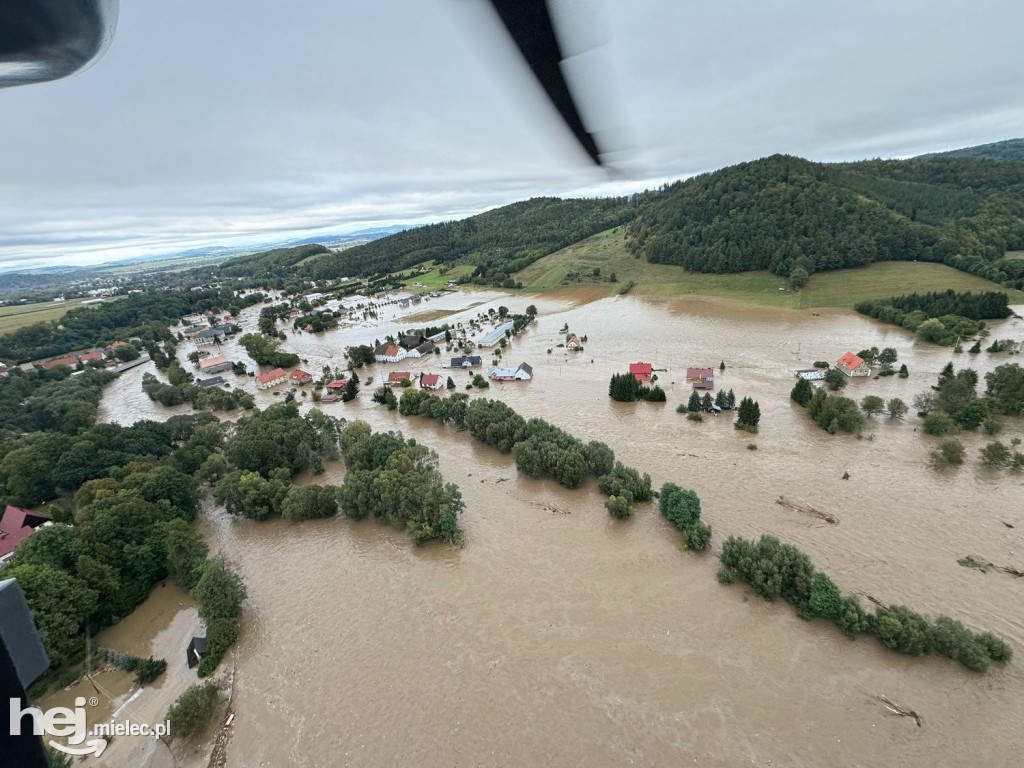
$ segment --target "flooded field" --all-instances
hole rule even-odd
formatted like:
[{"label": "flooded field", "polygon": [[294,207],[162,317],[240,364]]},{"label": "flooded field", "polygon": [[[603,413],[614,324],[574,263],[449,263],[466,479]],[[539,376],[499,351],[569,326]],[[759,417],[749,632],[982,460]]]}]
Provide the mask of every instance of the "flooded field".
[{"label": "flooded field", "polygon": [[[844,395],[911,398],[930,385],[948,360],[984,372],[1013,358],[917,344],[907,332],[845,311],[752,310],[717,301],[614,298],[585,304],[476,293],[450,296],[414,311],[447,310],[487,302],[445,319],[453,323],[503,303],[516,312],[536,303],[541,317],[504,354],[505,363],[531,363],[535,379],[472,392],[504,400],[526,417],[541,416],[582,438],[606,441],[623,461],[651,474],[656,487],[667,480],[697,490],[714,533],[711,554],[680,553],[678,535],[648,503],[628,522],[610,518],[594,485],[573,491],[518,475],[511,458],[428,420],[404,418],[370,403],[371,385],[353,403],[323,405],[325,412],[414,436],[437,451],[445,478],[461,485],[466,546],[413,548],[402,531],[342,518],[304,523],[239,521],[210,506],[200,520],[213,552],[224,551],[238,566],[250,592],[238,647],[237,718],[227,764],[239,766],[538,765],[1019,766],[1024,737],[1024,582],[1008,575],[964,569],[955,560],[966,555],[1020,568],[1024,563],[1024,476],[985,469],[976,460],[985,435],[962,435],[969,463],[942,475],[925,465],[938,440],[921,434],[916,416],[901,422],[875,417],[857,437],[825,434],[789,398],[794,370],[862,348],[894,346],[911,377],[852,381]],[[714,552],[729,533],[755,537],[768,532],[802,548],[843,590],[950,616],[1007,638],[1019,658],[979,676],[946,659],[900,657],[866,638],[851,642],[826,623],[801,621],[786,604],[767,604],[741,585],[719,586]],[[674,410],[689,397],[685,367],[714,367],[717,385],[761,402],[761,433],[755,437],[733,430],[729,415],[692,424]],[[307,360],[306,370],[343,365],[341,349],[409,327],[401,318],[387,317],[377,326],[290,336],[284,347]],[[609,376],[638,360],[654,363],[669,403],[614,404],[606,395]],[[172,415],[139,389],[143,368],[128,373],[106,391],[102,417],[121,422]],[[391,370],[442,372],[446,356],[361,369],[363,381]],[[837,526],[809,518],[774,503],[779,495],[813,505],[838,517]],[[875,696],[881,694],[922,715],[923,727],[889,714]],[[588,339],[583,353],[558,349],[564,325]],[[1024,321],[993,324],[996,338],[1024,337]],[[340,482],[344,467],[335,463],[313,482]],[[281,389],[256,396],[261,406],[282,400]],[[1015,421],[999,437],[1024,436],[1024,422]],[[228,380],[255,392],[251,378],[228,375]],[[242,314],[245,330],[255,328],[255,307]],[[460,392],[471,376],[453,372]],[[172,670],[184,662],[169,652]]]}]

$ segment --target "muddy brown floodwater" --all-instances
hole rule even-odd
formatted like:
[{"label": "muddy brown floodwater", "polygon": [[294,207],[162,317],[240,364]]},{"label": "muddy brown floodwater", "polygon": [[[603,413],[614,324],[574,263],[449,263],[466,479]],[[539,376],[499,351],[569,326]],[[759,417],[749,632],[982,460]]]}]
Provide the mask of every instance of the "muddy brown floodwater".
[{"label": "muddy brown floodwater", "polygon": [[[535,302],[542,315],[504,357],[535,366],[533,381],[492,386],[484,395],[503,399],[526,417],[541,416],[585,439],[605,440],[623,461],[651,474],[656,487],[669,480],[697,491],[714,534],[711,554],[680,553],[678,535],[648,503],[629,521],[611,520],[593,483],[575,491],[518,475],[511,458],[426,419],[405,419],[372,404],[368,385],[356,402],[322,406],[336,416],[367,419],[375,429],[398,429],[437,450],[444,477],[459,484],[465,499],[465,547],[412,547],[402,531],[343,518],[305,523],[239,521],[210,506],[200,523],[214,551],[224,551],[239,567],[250,592],[237,651],[236,721],[229,766],[527,766],[699,765],[704,766],[1018,766],[1024,749],[1024,581],[959,567],[956,559],[969,554],[1000,564],[1024,566],[1024,486],[1021,475],[986,470],[976,460],[984,435],[962,435],[970,461],[957,471],[938,475],[925,464],[937,440],[920,434],[918,418],[870,420],[863,437],[825,434],[789,398],[794,369],[870,346],[895,346],[911,377],[852,381],[845,394],[911,398],[928,387],[947,360],[986,371],[1009,358],[916,344],[910,334],[849,312],[756,310],[700,299],[655,302],[623,296],[578,306],[518,297],[492,297],[468,315],[503,302],[515,311]],[[1009,640],[1019,659],[979,676],[946,659],[900,657],[867,638],[850,641],[825,622],[804,622],[784,603],[767,603],[739,584],[724,588],[715,581],[716,551],[725,536],[770,533],[803,549],[842,588],[932,614],[944,613]],[[673,410],[688,398],[685,366],[714,366],[718,384],[761,402],[761,434],[735,432],[727,415],[694,425]],[[638,360],[653,362],[669,403],[618,404],[607,398],[608,376]],[[341,362],[340,349],[388,331],[363,328],[291,336],[286,346],[309,360],[308,370]],[[109,389],[104,412],[127,421],[135,395],[128,385]],[[780,494],[832,513],[840,522],[831,526],[775,504]],[[571,355],[557,347],[563,323],[588,338],[585,351]],[[883,695],[923,716],[923,727],[889,713],[874,696]],[[391,370],[442,371],[438,361],[369,367],[363,378]],[[996,337],[1024,336],[1024,322],[997,323]],[[340,482],[345,469],[337,462],[312,482]],[[1000,437],[1024,436],[1018,419]],[[261,406],[282,399],[260,392]],[[460,391],[470,376],[457,372]]]}]

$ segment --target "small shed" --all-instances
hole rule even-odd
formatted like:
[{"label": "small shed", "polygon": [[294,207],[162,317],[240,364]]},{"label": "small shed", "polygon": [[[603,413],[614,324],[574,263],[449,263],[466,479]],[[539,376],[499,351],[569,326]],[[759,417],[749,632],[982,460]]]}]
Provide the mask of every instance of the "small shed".
[{"label": "small shed", "polygon": [[206,641],[206,637],[192,637],[186,651],[187,659],[187,664],[190,669],[195,667],[207,656]]}]

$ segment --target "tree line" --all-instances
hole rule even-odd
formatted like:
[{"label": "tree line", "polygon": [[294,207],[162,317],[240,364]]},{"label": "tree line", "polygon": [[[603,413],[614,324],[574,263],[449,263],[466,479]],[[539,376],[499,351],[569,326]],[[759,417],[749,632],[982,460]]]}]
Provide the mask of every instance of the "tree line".
[{"label": "tree line", "polygon": [[719,574],[719,580],[726,584],[738,577],[766,599],[780,597],[794,606],[799,616],[807,620],[818,618],[833,622],[845,635],[852,638],[859,634],[872,634],[885,646],[899,653],[916,656],[932,653],[948,657],[977,672],[985,672],[992,662],[1005,663],[1012,659],[1012,650],[1006,642],[990,633],[975,633],[957,621],[943,615],[931,621],[903,605],[879,605],[870,613],[864,610],[856,596],[842,593],[828,575],[815,569],[809,557],[794,546],[781,543],[777,538],[765,535],[756,542],[732,536],[725,540],[720,558],[724,568]]},{"label": "tree line", "polygon": [[614,400],[621,402],[633,402],[639,400],[645,400],[651,402],[666,402],[666,395],[659,385],[649,386],[639,381],[632,373],[617,373],[612,375],[609,384],[609,396]]},{"label": "tree line", "polygon": [[590,476],[596,477],[601,493],[623,499],[607,507],[612,516],[627,517],[633,512],[632,503],[650,500],[653,494],[649,475],[639,473],[617,461],[611,448],[597,440],[585,443],[556,426],[540,418],[525,419],[503,402],[484,398],[471,400],[464,393],[453,393],[446,398],[414,388],[403,391],[398,410],[404,415],[423,415],[460,428],[467,428],[474,438],[503,452],[512,454],[520,471],[531,477],[550,477],[567,488],[576,488]]},{"label": "tree line", "polygon": [[237,299],[232,290],[225,288],[193,290],[159,290],[154,288],[94,305],[74,307],[58,320],[36,323],[0,336],[0,360],[22,362],[63,355],[69,352],[104,345],[137,337],[146,345],[172,338],[167,325],[175,324],[184,315],[218,313],[230,307],[233,314],[256,300],[252,296]]},{"label": "tree line", "polygon": [[943,292],[917,293],[884,299],[860,302],[855,306],[858,312],[891,324],[895,324],[914,332],[925,341],[950,346],[961,340],[970,338],[980,333],[985,327],[984,319],[1000,319],[1010,316],[1007,294],[999,292],[985,292],[977,293],[948,291]]}]

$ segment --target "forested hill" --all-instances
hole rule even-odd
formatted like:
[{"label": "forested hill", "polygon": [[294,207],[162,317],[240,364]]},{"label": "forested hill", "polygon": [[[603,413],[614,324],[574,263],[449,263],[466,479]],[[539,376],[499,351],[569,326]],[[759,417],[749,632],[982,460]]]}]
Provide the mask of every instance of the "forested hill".
[{"label": "forested hill", "polygon": [[[404,270],[428,260],[474,265],[474,282],[513,288],[515,274],[537,259],[607,229],[627,223],[627,244],[632,252],[653,262],[678,265],[694,271],[721,273],[768,269],[800,285],[813,272],[858,266],[885,260],[938,261],[1009,287],[1024,288],[1024,260],[1002,259],[1007,250],[1024,250],[1024,163],[955,157],[822,164],[790,156],[776,155],[701,175],[627,198],[579,199],[537,198],[508,205],[473,217],[410,229],[339,252],[316,246],[282,249],[225,262],[221,274],[245,276],[365,277]],[[962,153],[1003,151],[1015,141],[968,149]]]},{"label": "forested hill", "polygon": [[1024,138],[1019,138],[937,153],[921,155],[918,159],[954,158],[981,159],[1008,162],[1024,163]]},{"label": "forested hill", "polygon": [[286,248],[280,248],[230,259],[220,265],[219,272],[223,275],[230,276],[251,277],[276,276],[300,263],[309,257],[332,252],[326,246],[318,244],[309,244]]},{"label": "forested hill", "polygon": [[628,227],[627,246],[652,262],[674,264],[696,271],[720,273],[764,269],[799,280],[816,271],[853,267],[884,260],[920,260],[941,262],[1010,286],[1024,285],[1024,264],[1000,260],[1006,250],[1024,250],[1024,164],[958,159],[871,161],[825,165],[789,156],[777,155],[676,182],[643,202]]},{"label": "forested hill", "polygon": [[508,283],[510,275],[545,255],[597,233],[629,221],[635,214],[641,198],[566,199],[537,198],[509,205],[462,220],[429,225],[408,230],[340,252],[318,257],[305,270],[314,278],[357,276],[396,271],[432,259],[438,262],[460,261],[477,265],[476,276],[491,284]]}]

